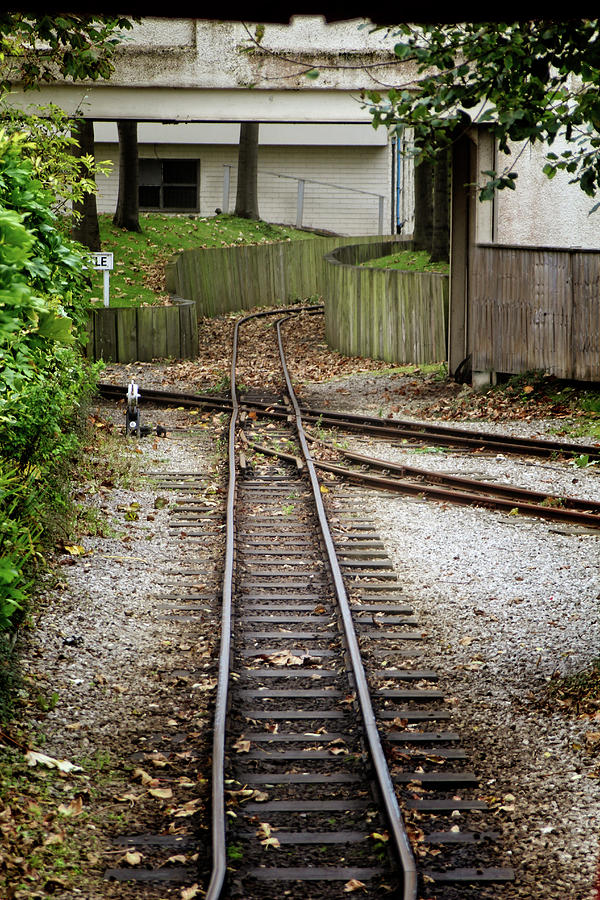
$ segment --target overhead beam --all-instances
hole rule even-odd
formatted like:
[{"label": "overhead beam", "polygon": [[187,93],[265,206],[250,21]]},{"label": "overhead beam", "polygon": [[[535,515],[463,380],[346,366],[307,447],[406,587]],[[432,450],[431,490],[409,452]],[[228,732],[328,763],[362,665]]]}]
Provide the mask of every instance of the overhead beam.
[{"label": "overhead beam", "polygon": [[121,118],[150,122],[229,122],[252,121],[266,123],[371,123],[371,116],[362,106],[358,92],[335,90],[306,91],[196,88],[130,88],[107,85],[84,86],[63,84],[40,88],[35,95],[12,93],[10,97],[11,105],[23,107],[53,103],[58,105],[70,115],[81,116],[99,121],[114,121]]}]

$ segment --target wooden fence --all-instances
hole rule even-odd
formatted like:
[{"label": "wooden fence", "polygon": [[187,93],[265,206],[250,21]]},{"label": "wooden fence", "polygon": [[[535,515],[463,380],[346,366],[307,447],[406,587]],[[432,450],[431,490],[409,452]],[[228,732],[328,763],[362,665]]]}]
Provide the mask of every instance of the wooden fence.
[{"label": "wooden fence", "polygon": [[156,306],[119,308],[103,307],[92,311],[89,316],[87,354],[91,359],[118,362],[149,361],[160,358],[191,359],[198,356],[198,326],[195,305],[192,301],[174,298],[174,306]]},{"label": "wooden fence", "polygon": [[387,255],[398,248],[398,242],[380,242],[347,246],[335,250],[326,257],[325,317],[327,342],[345,355],[354,355],[383,359],[396,364],[410,363],[421,364],[442,362],[447,358],[446,329],[449,287],[448,276],[443,274],[363,267],[359,264],[369,259]]},{"label": "wooden fence", "polygon": [[[262,306],[285,305],[323,292],[325,277],[324,255],[340,245],[358,241],[356,237],[323,237],[319,236],[296,241],[219,248],[195,249],[182,252],[172,259],[167,266],[167,289],[175,294],[196,301],[198,316],[215,316],[229,311],[246,310]],[[377,235],[358,238],[363,243],[382,240]]]},{"label": "wooden fence", "polygon": [[577,249],[533,248],[479,244],[472,248],[470,256],[469,299],[469,344],[472,349],[472,369],[513,374],[534,370],[543,370],[562,378],[586,381],[600,381],[600,252]]}]

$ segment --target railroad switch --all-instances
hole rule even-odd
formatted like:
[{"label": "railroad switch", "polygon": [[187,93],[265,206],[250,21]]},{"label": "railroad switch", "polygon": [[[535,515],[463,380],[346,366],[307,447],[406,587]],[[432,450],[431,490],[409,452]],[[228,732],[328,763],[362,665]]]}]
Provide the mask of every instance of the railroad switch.
[{"label": "railroad switch", "polygon": [[[151,426],[141,425],[141,420],[139,406],[140,395],[138,385],[132,380],[128,386],[127,393],[127,404],[125,434],[138,437],[146,436],[152,433],[153,429]],[[160,424],[156,426],[155,432],[158,437],[166,437],[167,433],[167,429]]]},{"label": "railroad switch", "polygon": [[128,386],[127,393],[126,428],[126,436],[133,435],[140,438],[141,430],[139,403],[139,394],[138,385],[132,380]]}]

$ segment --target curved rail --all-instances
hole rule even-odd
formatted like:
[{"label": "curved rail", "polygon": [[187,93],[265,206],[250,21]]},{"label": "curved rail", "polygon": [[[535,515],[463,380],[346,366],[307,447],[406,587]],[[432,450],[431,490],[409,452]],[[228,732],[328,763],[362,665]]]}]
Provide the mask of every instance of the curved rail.
[{"label": "curved rail", "polygon": [[[204,900],[218,900],[222,891],[226,873],[226,831],[224,774],[226,721],[231,655],[233,587],[235,532],[234,509],[236,486],[235,436],[239,411],[236,383],[236,369],[240,326],[250,319],[271,315],[281,314],[281,310],[268,310],[243,317],[235,322],[232,346],[232,355],[230,372],[231,412],[228,434],[228,487],[226,507],[226,545],[222,597],[221,634],[214,720],[212,764],[212,838],[213,856],[211,876]],[[298,312],[306,308],[292,308]]]},{"label": "curved rail", "polygon": [[234,508],[236,485],[235,434],[239,410],[236,392],[235,377],[239,326],[245,319],[237,320],[234,328],[230,383],[231,389],[232,415],[230,419],[228,437],[228,489],[226,507],[226,547],[222,595],[221,638],[214,721],[212,764],[212,834],[213,862],[211,876],[206,895],[207,900],[217,900],[221,892],[226,872],[225,790],[224,782],[225,734],[228,690],[231,656],[231,624],[235,533]]},{"label": "curved rail", "polygon": [[[600,460],[600,446],[535,438],[525,438],[482,431],[474,431],[430,423],[393,419],[382,420],[378,417],[300,406],[302,416],[305,421],[343,430],[374,434],[385,438],[415,440],[426,443],[460,447],[472,450],[486,449],[491,451],[521,455],[548,457],[555,455],[588,455],[591,460]],[[205,394],[194,394],[145,389],[139,399],[198,408],[206,407],[231,412],[231,400]],[[283,405],[266,401],[254,400],[250,402],[241,401],[240,406],[246,410],[254,410],[265,416],[283,419],[287,417],[288,411]],[[112,399],[123,399],[127,387],[98,383],[97,388],[102,395]],[[267,314],[281,314],[282,310],[276,310]]]},{"label": "curved rail", "polygon": [[280,325],[290,317],[286,316],[276,322],[280,357],[288,393],[294,412],[296,429],[306,463],[318,516],[320,528],[325,544],[343,624],[370,752],[395,849],[403,870],[403,900],[412,900],[416,897],[417,885],[417,871],[412,849],[404,825],[378,731],[358,642],[352,619],[351,610],[325,512],[315,468],[303,428],[301,414],[286,364]]}]

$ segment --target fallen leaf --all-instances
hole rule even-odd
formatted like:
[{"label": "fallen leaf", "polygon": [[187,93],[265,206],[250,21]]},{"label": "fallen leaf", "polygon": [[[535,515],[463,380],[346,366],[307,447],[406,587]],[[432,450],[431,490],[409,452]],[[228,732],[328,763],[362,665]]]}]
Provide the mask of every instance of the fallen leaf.
[{"label": "fallen leaf", "polygon": [[303,658],[293,654],[288,650],[284,650],[268,656],[267,658],[269,662],[276,666],[299,666],[303,665]]},{"label": "fallen leaf", "polygon": [[148,791],[150,795],[158,799],[171,799],[173,795],[172,789],[168,788],[153,788]]},{"label": "fallen leaf", "polygon": [[350,879],[344,886],[343,892],[346,893],[354,892],[362,889],[366,890],[366,885],[362,882],[357,879]]},{"label": "fallen leaf", "polygon": [[130,865],[138,865],[142,861],[143,857],[141,853],[137,851],[130,851],[128,850],[121,859],[121,861],[125,861]]},{"label": "fallen leaf", "polygon": [[64,544],[64,549],[69,555],[74,556],[80,556],[86,554],[86,548],[80,545],[68,545]]},{"label": "fallen leaf", "polygon": [[60,771],[66,774],[78,771],[83,771],[81,767],[73,764],[66,760],[56,759],[39,752],[30,750],[25,754],[25,758],[29,766],[34,766],[38,764],[43,765],[49,768],[56,768]]},{"label": "fallen leaf", "polygon": [[280,841],[275,837],[270,837],[265,839],[260,842],[263,847],[267,848],[272,847],[276,849],[280,849]]},{"label": "fallen leaf", "polygon": [[193,800],[189,801],[176,809],[173,814],[176,818],[188,817],[195,814],[202,805],[202,801],[198,798]]},{"label": "fallen leaf", "polygon": [[249,752],[251,744],[250,740],[246,740],[241,738],[233,745],[233,748],[237,750],[238,753],[244,753]]},{"label": "fallen leaf", "polygon": [[256,832],[256,835],[262,838],[269,837],[271,836],[273,829],[270,823],[260,823],[258,828]]},{"label": "fallen leaf", "polygon": [[147,785],[151,784],[154,786],[158,785],[158,781],[147,773],[146,771],[140,768],[135,768],[133,775],[134,779],[140,778],[142,785]]},{"label": "fallen leaf", "polygon": [[64,839],[64,833],[52,833],[47,836],[43,842],[43,846],[50,846],[63,843]]},{"label": "fallen leaf", "polygon": [[150,761],[153,766],[161,768],[168,767],[169,763],[168,759],[161,753],[157,753],[152,756]]},{"label": "fallen leaf", "polygon": [[199,895],[200,890],[198,884],[194,884],[187,888],[182,888],[181,893],[181,900],[192,900]]},{"label": "fallen leaf", "polygon": [[60,804],[58,807],[58,812],[65,816],[69,817],[78,815],[82,812],[83,806],[83,802],[81,797],[72,799],[68,806],[65,804]]}]

